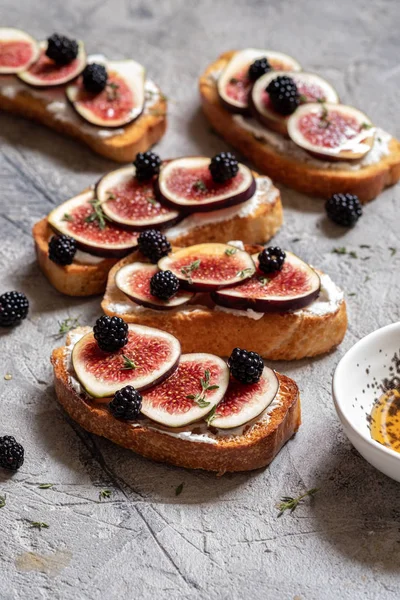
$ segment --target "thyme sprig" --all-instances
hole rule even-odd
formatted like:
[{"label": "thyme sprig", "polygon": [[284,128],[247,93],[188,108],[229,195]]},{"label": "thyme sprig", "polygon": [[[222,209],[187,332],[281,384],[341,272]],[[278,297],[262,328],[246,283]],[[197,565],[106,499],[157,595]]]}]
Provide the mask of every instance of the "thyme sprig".
[{"label": "thyme sprig", "polygon": [[236,254],[237,250],[238,249],[234,247],[230,247],[225,250],[225,254],[228,256],[232,256],[232,255]]},{"label": "thyme sprig", "polygon": [[102,208],[101,203],[98,199],[90,200],[90,204],[93,206],[93,211],[85,218],[85,222],[88,223],[96,222],[101,230],[104,230],[106,226],[106,221],[110,221],[109,217],[105,214]]},{"label": "thyme sprig", "polygon": [[0,497],[0,509],[5,507],[6,503],[6,495],[2,496],[1,494]]},{"label": "thyme sprig", "polygon": [[263,276],[265,277],[260,276],[258,279],[258,280],[262,286],[264,286],[268,284],[271,281],[270,278]]},{"label": "thyme sprig", "polygon": [[192,285],[192,281],[191,274],[200,267],[201,262],[200,259],[194,261],[188,265],[184,265],[180,270],[182,274],[188,277],[188,283]]},{"label": "thyme sprig", "polygon": [[64,213],[63,217],[62,218],[63,221],[72,222],[73,220],[73,216],[68,213]]},{"label": "thyme sprig", "polygon": [[134,370],[138,368],[138,365],[131,359],[124,354],[122,354],[122,355],[124,362],[124,366],[122,370]]},{"label": "thyme sprig", "polygon": [[300,495],[296,497],[284,496],[282,497],[280,502],[277,506],[279,512],[278,517],[282,516],[286,510],[289,510],[291,514],[295,511],[298,506],[306,497],[310,496],[314,496],[319,490],[319,488],[311,488],[311,489]]},{"label": "thyme sprig", "polygon": [[68,332],[77,327],[81,324],[79,322],[80,314],[77,318],[72,317],[68,317],[62,321],[58,321],[59,326],[59,330],[57,335],[63,335]]},{"label": "thyme sprig", "polygon": [[100,502],[101,500],[110,498],[112,494],[112,491],[108,489],[104,489],[99,492],[99,498]]},{"label": "thyme sprig", "polygon": [[116,100],[119,96],[119,84],[112,82],[106,84],[106,94],[107,100],[111,102],[112,101]]},{"label": "thyme sprig", "polygon": [[41,529],[48,529],[49,527],[50,526],[46,523],[43,522],[29,521],[31,528],[35,528],[40,530],[41,532]]},{"label": "thyme sprig", "polygon": [[186,396],[188,399],[192,399],[197,403],[200,408],[207,408],[211,403],[206,401],[206,393],[219,388],[219,385],[213,384],[215,385],[210,385],[210,372],[207,368],[204,373],[204,378],[200,378],[200,382],[202,390],[197,394],[190,394]]},{"label": "thyme sprig", "polygon": [[221,415],[219,415],[216,411],[217,409],[217,405],[215,405],[211,410],[205,419],[208,425],[211,425],[214,419]]},{"label": "thyme sprig", "polygon": [[248,267],[238,272],[236,276],[240,278],[243,278],[249,275],[249,276],[253,274],[254,273],[254,269],[250,267]]},{"label": "thyme sprig", "polygon": [[329,119],[328,118],[328,110],[323,102],[322,105],[320,116],[320,121],[317,125],[321,128],[328,128],[331,123]]},{"label": "thyme sprig", "polygon": [[199,179],[195,181],[192,186],[194,190],[198,191],[205,192],[207,191],[207,187],[203,180]]},{"label": "thyme sprig", "polygon": [[349,251],[344,247],[337,247],[332,249],[332,253],[338,254],[341,255],[348,255],[352,258],[353,258],[357,259],[358,257],[357,253],[354,251]]}]

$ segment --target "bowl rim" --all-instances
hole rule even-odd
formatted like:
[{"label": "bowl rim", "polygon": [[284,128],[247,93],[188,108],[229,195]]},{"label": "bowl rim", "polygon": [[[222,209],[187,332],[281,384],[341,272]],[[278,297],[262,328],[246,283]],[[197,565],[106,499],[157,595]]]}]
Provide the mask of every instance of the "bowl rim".
[{"label": "bowl rim", "polygon": [[357,351],[360,347],[385,334],[391,331],[400,329],[400,321],[376,329],[356,342],[343,356],[340,360],[335,369],[332,380],[332,393],[336,411],[340,419],[360,438],[370,446],[371,450],[379,452],[384,456],[400,461],[400,453],[393,450],[379,443],[359,429],[348,417],[341,401],[338,389],[344,367]]}]

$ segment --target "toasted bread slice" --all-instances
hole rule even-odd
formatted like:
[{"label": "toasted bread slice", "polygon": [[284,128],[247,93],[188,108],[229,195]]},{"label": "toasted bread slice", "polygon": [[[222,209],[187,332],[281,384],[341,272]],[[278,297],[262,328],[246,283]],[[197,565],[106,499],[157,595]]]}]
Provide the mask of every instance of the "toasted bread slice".
[{"label": "toasted bread slice", "polygon": [[[117,129],[97,127],[88,123],[80,117],[63,97],[54,98],[51,93],[46,97],[46,91],[35,89],[21,82],[14,75],[0,76],[0,109],[18,115],[31,119],[84,143],[97,153],[117,162],[128,162],[133,160],[138,152],[143,152],[159,141],[166,131],[167,123],[167,103],[165,98],[160,92],[150,108],[145,110],[135,121],[123,127]],[[63,105],[60,113],[57,109],[59,104]]]},{"label": "toasted bread slice", "polygon": [[[129,323],[137,323],[166,330],[174,335],[180,340],[183,352],[209,352],[221,356],[229,356],[233,348],[237,346],[257,352],[268,360],[291,360],[314,356],[328,352],[343,340],[347,327],[347,317],[346,304],[341,293],[329,278],[330,285],[338,292],[337,300],[328,311],[314,311],[307,309],[284,313],[265,313],[261,315],[247,311],[228,310],[204,304],[195,298],[193,306],[189,304],[176,309],[160,311],[139,307],[132,302],[116,286],[115,275],[122,266],[137,261],[143,262],[147,260],[137,250],[112,268],[109,274],[106,292],[102,302],[102,309],[107,315],[120,317]],[[261,249],[256,246],[246,246],[245,249],[252,254]]]},{"label": "toasted bread slice", "polygon": [[[248,243],[256,242],[265,243],[276,233],[282,224],[283,218],[282,206],[279,191],[268,178],[264,178],[269,184],[263,200],[250,210],[242,210],[242,205],[208,213],[190,216],[175,227],[165,230],[165,234],[176,246],[186,246],[207,241],[212,242],[240,239]],[[98,260],[94,259],[91,263],[76,260],[70,265],[62,267],[51,261],[48,256],[48,241],[53,232],[47,222],[47,217],[35,224],[33,228],[33,234],[38,262],[41,269],[53,286],[60,292],[70,296],[88,296],[103,293],[106,286],[108,274],[112,266],[116,264],[119,260],[110,258]],[[254,172],[255,177],[261,177]]]},{"label": "toasted bread slice", "polygon": [[248,158],[261,172],[266,173],[275,180],[307,194],[326,197],[338,192],[348,192],[357,194],[361,202],[368,202],[381,193],[383,189],[396,183],[400,178],[400,142],[392,137],[389,142],[389,153],[381,157],[379,161],[356,169],[328,168],[326,162],[316,160],[304,162],[277,150],[265,140],[256,139],[255,134],[241,126],[236,116],[223,107],[218,96],[217,85],[217,76],[236,52],[231,51],[223,54],[215,61],[209,65],[199,79],[199,85],[203,110],[211,125],[219,134]]},{"label": "toasted bread slice", "polygon": [[[68,369],[68,351],[65,346],[53,350],[51,361],[54,369],[55,390],[58,400],[69,415],[80,425],[89,432],[102,436],[147,458],[188,468],[215,471],[220,475],[229,472],[254,470],[268,465],[287,441],[294,435],[301,423],[299,388],[293,380],[277,373],[280,385],[278,395],[262,417],[239,433],[218,436],[214,434],[209,436],[189,435],[181,436],[171,428],[165,428],[147,420],[134,425],[115,419],[109,412],[106,405],[94,402],[88,396],[77,391],[71,382],[71,375]],[[67,337],[67,345],[71,342]]]}]

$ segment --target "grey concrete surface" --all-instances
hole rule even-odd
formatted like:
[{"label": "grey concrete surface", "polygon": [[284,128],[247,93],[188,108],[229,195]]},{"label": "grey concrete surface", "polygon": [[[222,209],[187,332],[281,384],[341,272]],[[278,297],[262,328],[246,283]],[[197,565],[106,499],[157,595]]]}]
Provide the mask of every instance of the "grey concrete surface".
[{"label": "grey concrete surface", "polygon": [[[303,426],[267,471],[218,477],[155,464],[81,430],[56,405],[48,356],[57,341],[58,321],[80,315],[81,323],[92,323],[100,313],[99,299],[69,300],[53,290],[36,267],[30,227],[56,205],[82,189],[114,165],[75,143],[32,123],[2,114],[0,118],[1,151],[0,158],[0,292],[17,287],[28,295],[32,304],[29,319],[16,329],[0,333],[0,434],[14,434],[26,446],[26,464],[13,478],[0,473],[0,495],[7,495],[7,505],[0,510],[0,599],[106,600],[123,599],[243,599],[340,600],[399,598],[400,575],[400,528],[399,485],[378,473],[361,458],[346,439],[335,414],[330,391],[332,372],[340,357],[361,336],[399,318],[399,252],[392,257],[388,247],[399,247],[399,188],[392,188],[366,208],[356,229],[346,232],[325,222],[322,202],[282,188],[286,224],[275,240],[330,273],[352,296],[348,298],[350,322],[347,338],[337,351],[315,360],[278,364],[278,368],[297,379],[303,397]],[[84,39],[90,52],[101,51],[114,58],[133,56],[146,65],[171,99],[169,132],[157,149],[163,157],[193,153],[211,154],[227,147],[211,132],[200,111],[195,79],[208,62],[225,49],[250,46],[269,47],[292,54],[305,66],[331,80],[344,100],[363,109],[378,125],[400,135],[398,96],[400,83],[398,5],[395,1],[364,2],[295,0],[270,1],[166,0],[161,1],[79,0],[45,2],[0,0],[1,24],[22,28],[41,39],[56,30]],[[315,485],[321,489],[313,501],[304,503],[294,514],[277,519],[276,503],[282,495],[295,495]],[[357,251],[359,259],[332,254],[335,245]],[[28,521],[46,521],[49,529],[30,529]],[[99,501],[100,490],[112,489],[112,498]],[[54,488],[42,491],[38,485],[49,481]],[[183,482],[185,487],[177,498],[175,488]],[[371,250],[360,249],[359,244],[371,244]]]}]

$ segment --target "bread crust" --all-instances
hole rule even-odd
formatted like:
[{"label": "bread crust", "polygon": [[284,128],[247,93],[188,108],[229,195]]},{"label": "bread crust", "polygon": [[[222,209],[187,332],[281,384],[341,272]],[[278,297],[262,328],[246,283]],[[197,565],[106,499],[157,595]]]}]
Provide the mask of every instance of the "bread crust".
[{"label": "bread crust", "polygon": [[[257,242],[265,243],[278,231],[283,221],[283,213],[279,191],[274,187],[275,197],[273,202],[260,203],[252,214],[244,217],[235,216],[224,221],[206,224],[190,228],[187,232],[174,239],[174,244],[178,246],[187,246],[205,242],[226,242],[227,240],[242,239],[247,243]],[[62,293],[71,296],[87,296],[101,294],[105,291],[109,270],[117,263],[119,259],[107,258],[98,263],[90,265],[75,262],[65,267],[58,266],[48,258],[48,240],[52,232],[46,217],[35,224],[32,231],[34,239],[37,258],[40,268],[54,287]],[[168,237],[168,229],[166,233]]]},{"label": "bread crust", "polygon": [[65,360],[65,347],[60,347],[53,351],[51,359],[54,370],[55,391],[59,402],[70,416],[87,431],[106,438],[147,458],[187,468],[214,471],[221,475],[226,472],[247,471],[265,467],[271,462],[285,443],[295,434],[301,424],[300,398],[297,385],[293,380],[277,373],[280,384],[280,392],[282,399],[279,405],[271,411],[268,421],[257,423],[245,434],[219,439],[216,444],[199,441],[193,442],[174,437],[146,426],[134,427],[113,417],[104,405],[90,402],[71,388]]},{"label": "bread crust", "polygon": [[110,316],[119,316],[129,323],[137,323],[165,330],[173,334],[180,340],[183,352],[209,352],[221,356],[229,356],[233,348],[237,346],[258,352],[267,360],[291,360],[314,356],[328,352],[343,340],[347,327],[347,313],[345,300],[341,301],[336,311],[321,316],[302,311],[297,313],[266,313],[258,320],[202,306],[194,311],[185,311],[185,307],[171,311],[161,311],[145,309],[136,314],[128,313],[120,313],[115,309],[118,304],[127,302],[127,298],[115,285],[115,273],[123,266],[132,262],[147,260],[136,251],[112,267],[109,274],[106,292],[101,305],[104,312]]},{"label": "bread crust", "polygon": [[3,94],[0,86],[0,109],[38,122],[62,134],[76,139],[90,147],[95,152],[117,162],[129,162],[133,160],[138,152],[142,152],[147,150],[162,138],[167,128],[167,103],[163,95],[152,105],[150,113],[144,113],[134,121],[124,127],[124,132],[107,138],[88,134],[79,125],[79,120],[75,123],[67,122],[57,118],[57,114],[47,110],[45,100],[30,93],[30,87],[26,84],[26,89],[17,91],[13,98]]},{"label": "bread crust", "polygon": [[253,135],[239,126],[234,119],[234,115],[224,108],[219,99],[216,82],[211,74],[224,68],[236,51],[230,51],[221,55],[218,59],[208,66],[199,79],[199,85],[203,111],[213,127],[219,134],[248,158],[262,173],[266,173],[274,180],[305,193],[326,198],[336,192],[348,192],[357,194],[361,202],[365,203],[373,199],[381,193],[383,189],[396,183],[400,178],[400,142],[393,138],[390,142],[390,153],[377,163],[363,167],[356,171],[320,168],[296,160],[275,150],[272,146],[255,139]]}]

